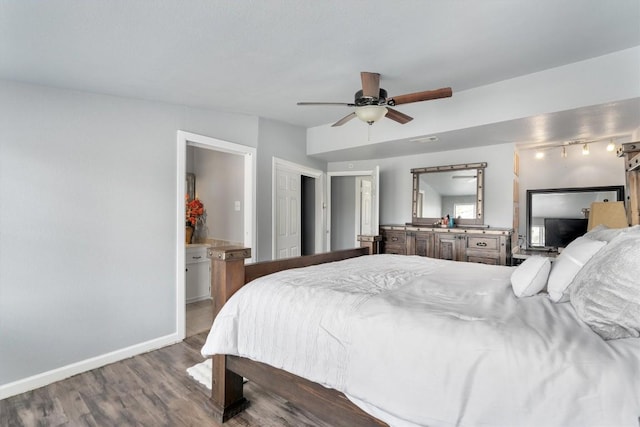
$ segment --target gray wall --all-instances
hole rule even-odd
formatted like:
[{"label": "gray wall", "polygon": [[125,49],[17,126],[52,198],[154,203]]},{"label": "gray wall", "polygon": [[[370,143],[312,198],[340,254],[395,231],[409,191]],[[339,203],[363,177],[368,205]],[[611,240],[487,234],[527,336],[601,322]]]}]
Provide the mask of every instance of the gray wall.
[{"label": "gray wall", "polygon": [[567,148],[567,158],[562,158],[560,149],[547,151],[543,159],[535,159],[535,150],[520,151],[519,197],[520,201],[519,235],[526,235],[526,189],[543,189],[625,185],[624,160],[616,156],[615,152],[607,152],[606,147],[608,140],[590,144],[590,155],[581,155],[582,145],[575,145]]},{"label": "gray wall", "polygon": [[455,150],[442,152],[367,161],[333,162],[328,164],[328,171],[342,171],[349,170],[349,164],[353,165],[352,170],[368,170],[380,165],[380,224],[403,224],[411,221],[412,174],[409,169],[422,167],[468,163],[487,162],[488,166],[485,172],[485,223],[495,227],[512,227],[513,189],[513,166],[514,144],[502,144],[463,150]]},{"label": "gray wall", "polygon": [[[240,243],[244,242],[244,156],[237,155],[196,147],[187,146],[187,159],[193,158],[193,167],[191,171],[187,162],[187,170],[196,174],[196,194],[203,203],[207,213],[208,238]],[[236,212],[234,203],[240,201],[240,210]]]},{"label": "gray wall", "polygon": [[352,176],[335,176],[331,178],[331,250],[336,250],[353,248],[355,243],[356,229],[355,225],[356,193],[356,177]]},{"label": "gray wall", "polygon": [[177,176],[177,129],[258,148],[258,239],[267,249],[262,259],[270,258],[271,216],[271,155],[323,169],[324,163],[305,160],[305,129],[251,117],[190,108],[180,106],[0,81],[0,386],[176,333],[176,214],[177,184],[185,179]]}]

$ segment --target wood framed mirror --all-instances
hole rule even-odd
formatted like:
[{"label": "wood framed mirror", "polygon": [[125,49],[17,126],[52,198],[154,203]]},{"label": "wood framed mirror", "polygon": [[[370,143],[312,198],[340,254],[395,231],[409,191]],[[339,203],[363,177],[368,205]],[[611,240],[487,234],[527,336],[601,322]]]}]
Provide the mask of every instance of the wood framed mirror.
[{"label": "wood framed mirror", "polygon": [[413,176],[412,211],[412,224],[419,225],[433,225],[448,214],[454,218],[456,226],[475,225],[484,225],[483,209],[484,201],[484,173],[487,163],[483,162],[410,169]]}]

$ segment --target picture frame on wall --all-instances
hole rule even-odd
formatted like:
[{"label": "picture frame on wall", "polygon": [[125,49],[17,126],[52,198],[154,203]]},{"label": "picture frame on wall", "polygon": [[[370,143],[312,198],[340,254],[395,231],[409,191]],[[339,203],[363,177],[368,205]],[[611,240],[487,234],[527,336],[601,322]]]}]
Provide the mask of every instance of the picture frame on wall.
[{"label": "picture frame on wall", "polygon": [[196,194],[195,189],[195,174],[191,173],[186,173],[185,180],[185,193],[188,197],[189,201],[194,199]]}]

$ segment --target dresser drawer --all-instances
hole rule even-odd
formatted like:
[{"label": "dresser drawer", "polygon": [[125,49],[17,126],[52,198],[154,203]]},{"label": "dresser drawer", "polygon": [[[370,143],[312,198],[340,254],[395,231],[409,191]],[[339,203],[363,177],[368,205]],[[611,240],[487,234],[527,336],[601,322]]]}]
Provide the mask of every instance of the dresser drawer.
[{"label": "dresser drawer", "polygon": [[466,258],[465,261],[473,263],[479,263],[493,265],[501,265],[500,257],[496,253],[495,257],[485,253],[480,253],[478,254],[466,254]]},{"label": "dresser drawer", "polygon": [[486,236],[468,236],[467,241],[467,249],[477,249],[493,251],[499,250],[500,246],[500,237]]},{"label": "dresser drawer", "polygon": [[406,239],[406,235],[404,231],[385,231],[383,234],[383,242],[387,245],[399,245],[404,246]]},{"label": "dresser drawer", "polygon": [[382,233],[382,252],[386,254],[395,254],[406,255],[406,234],[404,230],[384,230]]},{"label": "dresser drawer", "polygon": [[387,254],[391,254],[406,255],[406,247],[402,245],[392,244],[385,244],[383,249],[383,253]]}]

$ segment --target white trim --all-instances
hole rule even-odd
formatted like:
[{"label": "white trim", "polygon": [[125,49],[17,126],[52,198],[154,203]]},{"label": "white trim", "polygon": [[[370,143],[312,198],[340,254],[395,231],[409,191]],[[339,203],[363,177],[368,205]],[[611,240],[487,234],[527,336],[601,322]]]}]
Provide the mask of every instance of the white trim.
[{"label": "white trim", "polygon": [[362,181],[365,176],[355,176],[355,216],[354,220],[355,228],[354,243],[354,247],[359,247],[358,237],[362,228],[361,220],[362,218],[361,210],[362,194]]},{"label": "white trim", "polygon": [[186,292],[185,273],[186,265],[184,245],[185,239],[185,228],[184,224],[185,206],[184,194],[185,190],[186,162],[186,138],[179,130],[177,133],[177,150],[176,154],[177,162],[177,181],[176,194],[180,201],[176,203],[176,218],[180,218],[176,227],[176,240],[177,244],[176,255],[176,316],[175,320],[176,324],[176,333],[179,339],[184,339],[186,335]]},{"label": "white trim", "polygon": [[184,182],[186,171],[186,149],[187,145],[244,156],[244,245],[252,249],[252,256],[249,261],[255,261],[257,253],[255,226],[256,222],[255,202],[256,198],[255,187],[256,153],[255,148],[201,135],[178,130],[177,133],[176,218],[176,330],[179,338],[184,339],[186,335],[185,263],[184,190]]},{"label": "white trim", "polygon": [[276,259],[277,250],[276,227],[276,190],[277,186],[276,177],[278,170],[284,170],[299,173],[304,176],[315,178],[315,245],[314,252],[319,253],[323,252],[324,245],[323,241],[324,235],[324,223],[325,223],[323,198],[324,194],[324,172],[316,169],[294,163],[274,156],[272,159],[272,259]]},{"label": "white trim", "polygon": [[45,372],[10,383],[0,385],[0,400],[45,386],[58,381],[63,380],[72,376],[116,362],[150,351],[174,344],[183,340],[176,333],[151,340],[118,350],[74,363]]},{"label": "white trim", "polygon": [[[244,246],[252,248],[252,257],[246,262],[251,262],[255,261],[257,255],[256,234],[256,208],[255,210],[256,202],[255,180],[256,172],[256,148],[234,143],[211,137],[205,136],[183,131],[178,131],[178,145],[183,147],[183,158],[179,165],[178,184],[181,186],[179,195],[183,192],[184,182],[180,183],[180,181],[186,172],[186,145],[192,146],[219,151],[231,154],[242,155],[244,158],[244,210],[245,214],[244,221]],[[184,200],[182,195],[179,204],[179,212],[184,211]],[[177,226],[182,228],[183,237],[182,241],[184,241],[184,227],[182,223]],[[182,218],[181,214],[177,218]]]}]

